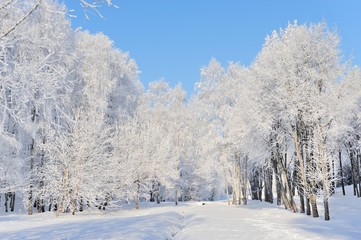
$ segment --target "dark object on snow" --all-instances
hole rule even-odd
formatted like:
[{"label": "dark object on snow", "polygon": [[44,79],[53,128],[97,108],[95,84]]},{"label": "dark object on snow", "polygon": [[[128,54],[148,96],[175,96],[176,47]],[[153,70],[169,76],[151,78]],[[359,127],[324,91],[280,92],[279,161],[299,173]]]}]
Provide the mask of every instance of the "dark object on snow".
[{"label": "dark object on snow", "polygon": [[207,205],[204,203],[202,203],[202,205]]}]

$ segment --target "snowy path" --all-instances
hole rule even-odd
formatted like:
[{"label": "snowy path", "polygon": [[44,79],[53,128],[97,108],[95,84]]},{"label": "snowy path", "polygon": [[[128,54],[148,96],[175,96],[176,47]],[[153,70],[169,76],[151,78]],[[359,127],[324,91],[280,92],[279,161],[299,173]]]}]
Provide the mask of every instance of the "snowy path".
[{"label": "snowy path", "polygon": [[185,227],[181,232],[176,235],[175,239],[263,239],[324,239],[317,234],[313,234],[302,230],[302,223],[297,223],[298,218],[303,218],[303,216],[294,214],[278,209],[273,206],[272,208],[260,208],[228,206],[218,203],[208,203],[204,206],[195,206],[185,211]]},{"label": "snowy path", "polygon": [[[207,203],[203,206],[199,204],[186,208],[184,212],[185,218],[184,223],[185,227],[175,236],[175,240],[188,239],[205,239],[209,240],[216,239],[228,240],[235,239],[255,239],[270,240],[274,239],[281,240],[295,239],[342,240],[346,240],[361,239],[361,227],[357,224],[361,222],[360,210],[361,200],[351,196],[338,196],[331,199],[332,213],[333,220],[327,222],[323,220],[323,210],[320,203],[319,206],[320,218],[313,218],[304,214],[293,213],[271,204],[254,201],[249,201],[249,206],[229,206],[224,202],[215,202]],[[344,200],[348,199],[346,206]]]},{"label": "snowy path", "polygon": [[249,206],[229,206],[224,202],[208,202],[204,205],[197,202],[186,203],[176,207],[171,203],[164,203],[160,205],[144,206],[139,210],[130,209],[114,210],[106,213],[102,212],[85,212],[74,216],[68,215],[63,215],[58,218],[52,213],[37,214],[30,216],[19,214],[6,215],[0,216],[0,239],[128,239],[132,240],[141,239],[153,240],[164,239],[182,240],[187,239],[207,240],[218,239],[224,240],[241,239],[274,239],[281,240],[285,239],[347,240],[360,239],[361,231],[360,222],[361,200],[352,196],[336,196],[331,201],[331,222],[323,222],[321,204],[319,209],[321,217],[316,219],[302,214],[294,214],[275,205],[256,201],[249,201]]}]

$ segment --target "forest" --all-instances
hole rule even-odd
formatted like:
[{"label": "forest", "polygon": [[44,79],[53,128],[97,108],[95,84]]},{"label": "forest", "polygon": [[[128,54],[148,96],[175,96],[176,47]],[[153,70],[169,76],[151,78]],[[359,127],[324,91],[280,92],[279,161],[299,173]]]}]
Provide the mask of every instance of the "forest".
[{"label": "forest", "polygon": [[243,66],[235,61],[223,66],[213,57],[208,65],[200,69],[200,78],[191,97],[180,86],[171,86],[165,81],[155,81],[144,87],[140,80],[141,75],[136,63],[127,53],[115,48],[113,42],[102,33],[92,34],[86,31],[72,29],[66,7],[56,1],[9,1],[0,2],[0,163],[0,189],[3,211],[14,211],[15,201],[20,201],[29,215],[53,210],[57,215],[65,213],[74,214],[88,208],[103,209],[129,203],[140,209],[142,202],[187,201],[210,201],[227,198],[229,204],[245,206],[250,199],[281,205],[291,211],[319,217],[316,197],[323,197],[324,219],[329,221],[333,213],[328,201],[338,186],[344,190],[346,185],[352,185],[354,190],[347,195],[361,196],[361,70],[343,55],[337,31],[330,29],[325,22],[304,24],[290,23],[283,29],[275,30],[266,37],[262,48],[250,66]]}]

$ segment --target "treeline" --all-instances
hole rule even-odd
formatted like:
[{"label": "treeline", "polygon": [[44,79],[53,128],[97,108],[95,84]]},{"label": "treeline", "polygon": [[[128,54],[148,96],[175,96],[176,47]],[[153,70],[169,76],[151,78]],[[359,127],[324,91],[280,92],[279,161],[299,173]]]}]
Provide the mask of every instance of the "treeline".
[{"label": "treeline", "polygon": [[[71,30],[65,7],[54,1],[44,0],[30,16],[8,35],[0,39],[0,130],[0,189],[5,198],[6,212],[9,204],[14,211],[15,195],[19,196],[29,213],[50,211],[75,213],[89,207],[101,209],[124,202],[134,202],[138,209],[140,201],[164,201],[211,200],[232,195],[232,204],[247,204],[248,197],[282,205],[294,212],[301,212],[318,217],[317,195],[323,196],[326,221],[330,219],[328,200],[338,185],[353,184],[354,194],[360,197],[361,191],[360,175],[361,141],[361,71],[344,59],[340,52],[338,35],[328,29],[325,23],[307,25],[289,24],[286,29],[268,35],[260,53],[248,68],[231,62],[226,70],[213,58],[201,71],[201,80],[196,85],[196,93],[188,100],[181,86],[171,87],[163,81],[153,82],[145,92],[139,80],[139,72],[135,62],[128,55],[114,48],[111,41],[104,35]],[[5,32],[34,7],[32,2],[18,4],[16,0],[0,10],[1,22],[0,31]]]},{"label": "treeline", "polygon": [[[12,1],[0,8],[2,23],[0,31],[5,32],[15,26],[14,30],[0,41],[0,70],[1,74],[0,91],[0,189],[5,198],[5,211],[14,211],[15,199],[21,199],[29,214],[51,210],[74,213],[88,207],[104,208],[112,204],[135,201],[138,208],[140,200],[147,199],[158,202],[178,198],[182,200],[212,198],[216,195],[217,177],[215,163],[208,164],[198,160],[204,155],[213,156],[216,151],[202,143],[214,138],[214,134],[205,123],[198,126],[201,122],[184,103],[186,95],[181,87],[171,88],[164,82],[156,82],[150,85],[149,90],[145,93],[139,79],[139,71],[135,62],[128,55],[114,48],[112,42],[102,34],[92,35],[86,32],[72,30],[66,15],[66,8],[55,1],[45,0],[40,2],[26,1]],[[20,19],[26,19],[18,25]]]},{"label": "treeline", "polygon": [[[232,62],[225,71],[216,60],[211,60],[210,65],[202,70],[202,80],[199,85],[200,90],[195,98],[199,99],[207,109],[215,109],[209,120],[217,127],[221,126],[222,146],[227,155],[223,160],[222,164],[229,173],[224,174],[231,184],[234,204],[246,204],[249,187],[253,199],[264,200],[271,203],[276,199],[278,205],[284,204],[285,208],[295,212],[299,212],[318,217],[317,196],[323,195],[324,215],[325,220],[330,220],[329,196],[334,194],[336,186],[341,185],[344,193],[344,182],[350,183],[350,178],[354,187],[354,195],[360,196],[360,186],[361,80],[360,70],[343,59],[339,46],[339,36],[334,32],[329,30],[325,23],[306,25],[299,25],[295,22],[267,37],[262,49],[250,67],[246,68]],[[275,196],[272,190],[273,185],[276,189]]]}]

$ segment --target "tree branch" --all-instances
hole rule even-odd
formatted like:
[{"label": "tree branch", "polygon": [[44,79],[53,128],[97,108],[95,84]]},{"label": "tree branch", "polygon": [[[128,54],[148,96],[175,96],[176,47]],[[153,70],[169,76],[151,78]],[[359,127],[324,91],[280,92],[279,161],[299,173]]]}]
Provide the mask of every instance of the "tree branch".
[{"label": "tree branch", "polygon": [[44,0],[39,0],[27,14],[23,16],[23,18],[18,21],[15,25],[2,35],[1,34],[0,40],[2,40],[6,37],[12,32],[21,24],[25,21],[25,19],[29,17],[39,6],[42,2]]}]

